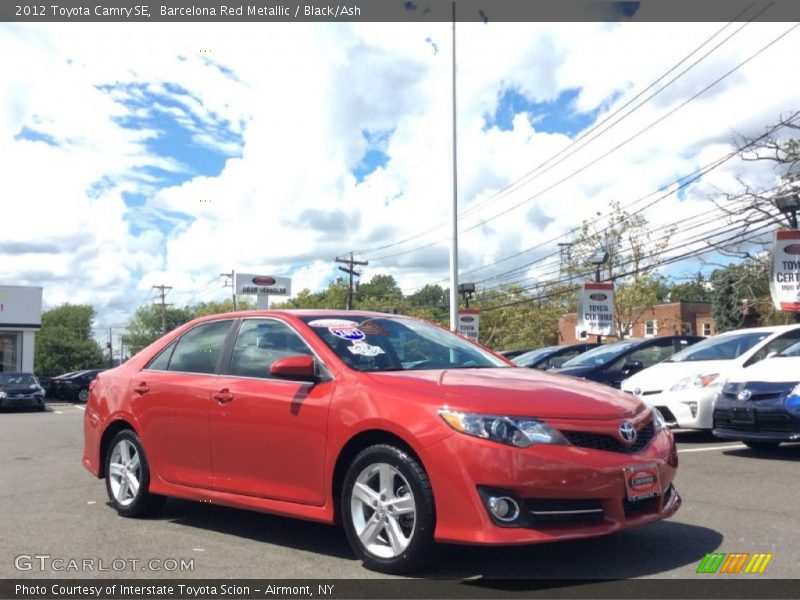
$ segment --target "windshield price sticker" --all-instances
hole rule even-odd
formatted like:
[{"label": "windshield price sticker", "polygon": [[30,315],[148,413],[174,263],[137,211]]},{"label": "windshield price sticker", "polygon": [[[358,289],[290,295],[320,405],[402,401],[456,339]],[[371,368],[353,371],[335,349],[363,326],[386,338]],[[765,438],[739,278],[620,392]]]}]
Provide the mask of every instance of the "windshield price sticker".
[{"label": "windshield price sticker", "polygon": [[348,349],[352,354],[370,357],[378,356],[386,353],[381,347],[372,345],[362,342],[355,342],[354,344],[348,347]]},{"label": "windshield price sticker", "polygon": [[624,468],[624,475],[627,498],[632,501],[641,500],[661,495],[661,488],[658,467],[656,464],[647,464]]}]

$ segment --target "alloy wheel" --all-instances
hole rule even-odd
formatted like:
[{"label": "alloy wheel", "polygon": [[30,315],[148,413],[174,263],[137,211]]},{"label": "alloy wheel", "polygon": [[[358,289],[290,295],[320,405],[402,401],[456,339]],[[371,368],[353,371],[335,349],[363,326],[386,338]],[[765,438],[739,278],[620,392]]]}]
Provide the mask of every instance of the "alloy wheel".
[{"label": "alloy wheel", "polygon": [[356,534],[367,551],[380,558],[394,558],[402,554],[408,547],[412,540],[415,531],[417,510],[414,498],[409,483],[401,472],[395,467],[386,463],[375,463],[363,469],[354,482],[351,497],[351,519]]},{"label": "alloy wheel", "polygon": [[110,457],[108,474],[111,493],[118,504],[123,507],[130,506],[138,496],[141,482],[141,462],[139,453],[133,443],[126,439],[121,439],[114,448]]}]

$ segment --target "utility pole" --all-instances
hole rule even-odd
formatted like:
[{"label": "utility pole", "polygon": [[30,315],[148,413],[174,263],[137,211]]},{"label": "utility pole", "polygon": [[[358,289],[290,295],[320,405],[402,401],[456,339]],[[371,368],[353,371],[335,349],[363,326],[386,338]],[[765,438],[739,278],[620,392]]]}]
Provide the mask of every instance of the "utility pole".
[{"label": "utility pole", "polygon": [[233,270],[229,273],[221,273],[219,276],[229,278],[230,281],[226,281],[223,285],[223,287],[232,287],[232,305],[233,311],[237,311],[237,300],[236,296],[235,275],[235,271]]},{"label": "utility pole", "polygon": [[107,347],[109,356],[108,361],[109,368],[113,368],[113,356],[112,333],[112,329],[110,326],[108,329],[108,338]]},{"label": "utility pole", "polygon": [[165,300],[167,292],[173,288],[171,286],[157,285],[159,286],[154,285],[152,288],[160,291],[160,302],[158,303],[161,307],[162,317],[162,335],[167,333],[166,326],[166,307],[171,305],[171,303],[166,303]]},{"label": "utility pole", "polygon": [[346,310],[352,310],[353,306],[354,286],[353,276],[359,276],[362,274],[354,270],[355,265],[365,266],[369,264],[368,261],[356,261],[353,256],[353,252],[350,252],[349,259],[345,258],[336,257],[335,262],[344,264],[348,267],[337,267],[342,271],[349,274],[349,284]]}]

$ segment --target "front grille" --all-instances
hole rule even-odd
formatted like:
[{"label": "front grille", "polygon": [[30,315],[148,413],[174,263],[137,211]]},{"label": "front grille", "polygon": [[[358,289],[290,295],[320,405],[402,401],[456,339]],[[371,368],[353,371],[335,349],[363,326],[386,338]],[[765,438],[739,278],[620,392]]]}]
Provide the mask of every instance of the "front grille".
[{"label": "front grille", "polygon": [[618,439],[612,436],[581,431],[562,431],[561,433],[574,445],[586,448],[628,454],[634,454],[640,452],[646,448],[652,440],[654,436],[654,427],[651,420],[645,426],[638,430],[636,440],[633,444],[629,445],[623,443]]},{"label": "front grille", "polygon": [[800,431],[800,425],[784,414],[776,413],[759,413],[757,410],[754,415],[754,423],[749,423],[732,420],[732,415],[729,410],[721,409],[714,410],[714,427],[738,431],[755,432],[796,432]]},{"label": "front grille", "polygon": [[530,522],[533,526],[552,525],[588,524],[602,522],[604,518],[604,513],[600,499],[525,499],[524,503],[527,510]]},{"label": "front grille", "polygon": [[[751,394],[747,401],[750,402],[773,400],[778,399],[785,394],[783,390],[776,392],[771,392],[759,393],[755,392]],[[726,393],[721,394],[725,399],[733,401],[738,401],[738,394]]]},{"label": "front grille", "polygon": [[624,511],[626,518],[631,517],[650,512],[657,511],[660,505],[660,497],[653,497],[642,500],[632,500],[624,499],[623,504]]}]

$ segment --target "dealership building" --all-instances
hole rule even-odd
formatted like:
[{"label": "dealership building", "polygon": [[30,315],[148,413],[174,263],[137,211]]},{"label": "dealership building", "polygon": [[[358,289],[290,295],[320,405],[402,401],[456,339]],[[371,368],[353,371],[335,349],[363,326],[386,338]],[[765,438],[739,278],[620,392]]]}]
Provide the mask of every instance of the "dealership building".
[{"label": "dealership building", "polygon": [[28,371],[33,372],[34,361],[35,333],[41,329],[42,313],[42,287],[10,286],[0,285],[0,372]]}]

